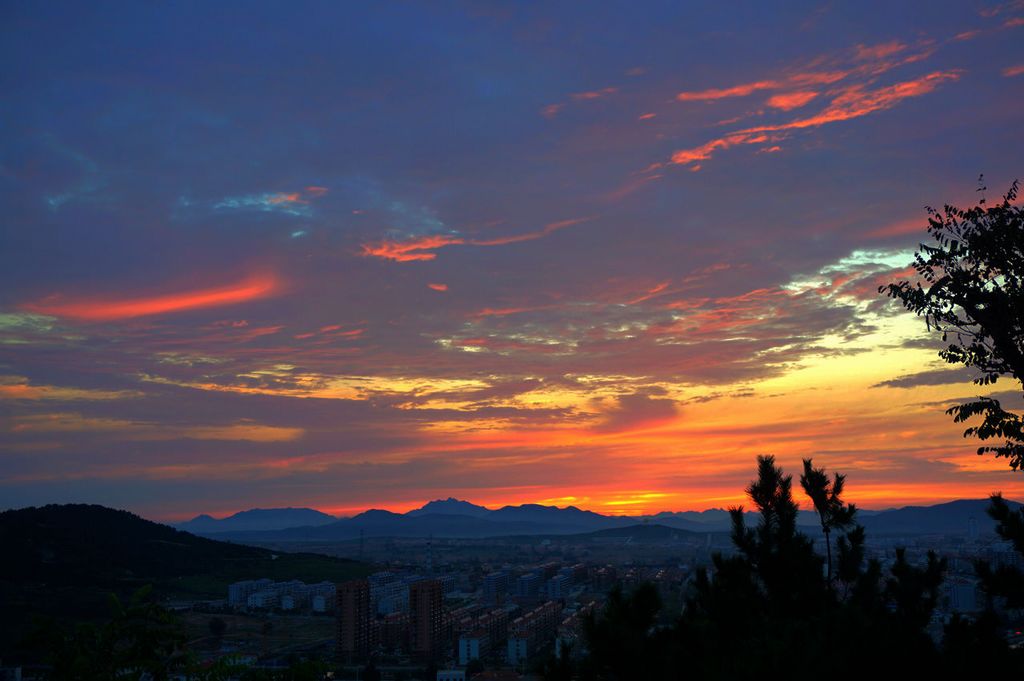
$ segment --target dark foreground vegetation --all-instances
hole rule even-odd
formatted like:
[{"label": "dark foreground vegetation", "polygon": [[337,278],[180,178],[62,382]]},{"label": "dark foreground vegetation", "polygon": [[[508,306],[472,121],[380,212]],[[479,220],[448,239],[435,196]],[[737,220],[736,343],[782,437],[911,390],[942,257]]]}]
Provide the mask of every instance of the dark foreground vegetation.
[{"label": "dark foreground vegetation", "polygon": [[[134,624],[123,631],[116,623],[129,611],[132,622],[151,622],[157,629],[145,635],[174,641],[172,619],[157,603],[175,599],[191,600],[223,598],[229,584],[258,574],[275,580],[342,581],[367,575],[370,566],[354,561],[306,553],[285,553],[202,538],[120,511],[99,506],[71,504],[22,509],[0,513],[0,542],[6,558],[0,562],[0,658],[9,659],[29,657],[56,657],[42,649],[55,645],[61,635],[71,637],[79,624],[86,639],[103,635],[117,638],[134,630]],[[45,642],[31,633],[48,627],[50,640]],[[103,650],[98,644],[79,641],[76,645]],[[53,678],[102,678],[57,675]]]},{"label": "dark foreground vegetation", "polygon": [[[550,681],[584,680],[679,679],[865,678],[869,674],[892,673],[904,678],[981,678],[987,674],[1024,674],[1024,649],[1010,649],[997,609],[1024,607],[1024,574],[1013,568],[992,569],[982,562],[975,564],[987,598],[987,610],[974,620],[956,617],[944,625],[938,642],[927,632],[940,591],[945,563],[931,553],[925,566],[910,565],[900,550],[894,564],[885,572],[876,560],[864,561],[865,530],[856,523],[856,508],[842,502],[843,476],[828,478],[807,460],[801,482],[837,548],[834,564],[814,551],[812,540],[795,528],[797,505],[792,494],[792,479],[777,466],[770,455],[758,458],[758,477],[746,490],[760,517],[756,527],[747,527],[741,508],[732,509],[735,556],[715,555],[713,568],[698,573],[684,607],[671,625],[658,625],[661,606],[656,589],[646,584],[629,593],[613,591],[602,612],[588,619],[585,634],[586,655],[576,663],[568,655],[549,661],[545,677]],[[1012,513],[998,494],[991,499],[990,515],[997,521],[999,534],[1024,554],[1024,509]]]}]

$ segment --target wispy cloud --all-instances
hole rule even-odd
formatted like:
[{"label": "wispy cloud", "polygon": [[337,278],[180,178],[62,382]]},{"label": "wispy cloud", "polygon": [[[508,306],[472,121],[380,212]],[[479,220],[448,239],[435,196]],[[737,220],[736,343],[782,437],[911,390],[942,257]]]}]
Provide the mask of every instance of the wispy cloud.
[{"label": "wispy cloud", "polygon": [[472,239],[451,235],[436,235],[413,238],[401,241],[397,240],[383,240],[362,245],[361,255],[369,257],[376,257],[401,262],[429,261],[436,258],[436,250],[447,246],[466,245],[485,247],[499,246],[539,239],[547,236],[559,230],[594,219],[594,216],[563,220],[547,224],[541,230],[487,239]]},{"label": "wispy cloud", "polygon": [[768,107],[787,111],[804,106],[817,97],[819,93],[812,91],[800,91],[775,95],[769,98],[766,103]]},{"label": "wispy cloud", "polygon": [[671,158],[671,163],[679,165],[690,165],[709,159],[715,152],[742,145],[752,145],[777,142],[786,139],[795,131],[814,128],[837,122],[847,121],[892,108],[907,98],[918,97],[932,92],[944,83],[957,80],[963,73],[958,70],[933,72],[917,78],[882,87],[871,89],[861,84],[852,84],[836,91],[828,105],[816,114],[777,124],[751,127],[718,137],[696,147],[676,151]]},{"label": "wispy cloud", "polygon": [[85,416],[76,412],[59,412],[21,416],[14,419],[8,431],[21,435],[36,433],[46,434],[67,433],[111,432],[126,440],[176,440],[180,439],[264,442],[282,442],[296,440],[304,434],[304,430],[300,428],[281,427],[262,424],[247,420],[225,425],[203,425],[177,426],[115,418]]},{"label": "wispy cloud", "polygon": [[568,104],[572,102],[587,102],[607,98],[618,93],[619,89],[616,87],[607,87],[599,89],[572,93],[568,96],[567,101],[553,103],[545,106],[541,110],[541,115],[547,118],[553,118],[563,111]]},{"label": "wispy cloud", "polygon": [[22,304],[21,309],[35,313],[86,321],[111,321],[238,304],[269,297],[282,290],[283,284],[274,274],[260,274],[248,277],[232,284],[213,288],[193,289],[143,297],[117,298],[80,298],[55,295],[36,302]]},{"label": "wispy cloud", "polygon": [[714,101],[727,98],[744,97],[763,90],[773,90],[782,87],[781,82],[774,80],[764,80],[723,88],[713,88],[704,90],[683,92],[676,95],[676,100],[681,102],[700,101]]},{"label": "wispy cloud", "polygon": [[328,193],[328,188],[317,186],[309,186],[300,191],[282,192],[272,192],[226,197],[212,204],[212,208],[217,211],[228,211],[243,210],[282,213],[295,216],[312,216],[311,200],[322,197]]},{"label": "wispy cloud", "polygon": [[404,241],[386,240],[363,244],[361,254],[368,257],[376,257],[401,262],[429,261],[436,258],[435,250],[447,246],[465,244],[466,240],[460,237],[444,235],[435,235],[433,236],[415,237]]},{"label": "wispy cloud", "polygon": [[144,394],[136,390],[106,390],[42,384],[31,382],[27,377],[19,376],[6,376],[0,375],[0,400],[51,401],[69,402],[74,401],[95,401],[120,400],[140,397]]}]

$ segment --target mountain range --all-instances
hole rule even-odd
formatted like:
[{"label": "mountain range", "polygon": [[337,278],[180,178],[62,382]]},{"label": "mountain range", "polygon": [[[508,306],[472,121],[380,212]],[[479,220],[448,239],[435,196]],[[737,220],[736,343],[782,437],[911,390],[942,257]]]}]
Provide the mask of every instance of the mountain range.
[{"label": "mountain range", "polygon": [[[703,511],[667,512],[642,516],[609,516],[571,506],[562,507],[527,504],[491,509],[462,500],[449,498],[429,502],[420,508],[403,513],[372,509],[348,518],[338,518],[310,509],[253,509],[218,520],[204,514],[176,527],[197,534],[242,542],[249,541],[341,541],[364,537],[409,537],[476,538],[527,535],[581,534],[642,524],[654,524],[694,532],[725,532],[730,530],[729,512],[720,508]],[[994,523],[986,513],[988,499],[955,501],[931,506],[911,506],[881,511],[860,511],[857,518],[871,536],[918,534],[967,534],[975,528],[980,535],[994,533]],[[801,511],[797,523],[812,533],[818,526],[818,518],[812,511]],[[757,520],[753,512],[747,512],[748,524],[755,524]],[[1012,509],[1021,505],[1010,501]]]}]

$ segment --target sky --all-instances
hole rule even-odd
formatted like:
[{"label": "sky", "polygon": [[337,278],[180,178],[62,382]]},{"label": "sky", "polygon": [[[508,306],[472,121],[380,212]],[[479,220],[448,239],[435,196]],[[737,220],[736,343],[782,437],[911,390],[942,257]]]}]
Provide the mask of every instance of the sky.
[{"label": "sky", "polygon": [[373,507],[403,511],[449,495],[491,506],[537,502],[626,515],[742,504],[759,454],[772,453],[787,472],[798,474],[803,457],[847,476],[847,499],[870,509],[984,496],[994,491],[1024,499],[1024,475],[977,451],[943,410],[982,393],[1021,409],[1020,385],[976,386],[969,372],[938,360],[939,338],[876,288],[903,278],[927,227],[926,206],[973,205],[982,172],[988,200],[997,200],[1024,171],[1024,2],[562,3],[6,2],[0,16],[0,508],[71,502],[102,503],[166,521],[260,507],[305,506],[345,515]]}]

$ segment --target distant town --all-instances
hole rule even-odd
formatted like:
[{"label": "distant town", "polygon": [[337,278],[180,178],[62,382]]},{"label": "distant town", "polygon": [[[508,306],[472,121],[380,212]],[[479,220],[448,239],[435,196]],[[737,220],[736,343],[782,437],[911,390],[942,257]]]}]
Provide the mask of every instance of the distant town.
[{"label": "distant town", "polygon": [[[653,524],[641,524],[588,534],[483,538],[433,537],[367,537],[341,542],[275,544],[276,548],[309,551],[361,559],[381,568],[366,577],[335,584],[328,582],[275,581],[258,576],[231,584],[224,599],[186,604],[194,618],[228,616],[274,622],[277,629],[293,621],[319,621],[308,641],[290,640],[287,650],[317,651],[338,661],[341,678],[355,678],[371,667],[388,679],[421,678],[425,669],[438,681],[532,678],[545,660],[567,654],[577,659],[587,653],[581,631],[584,615],[602,606],[612,588],[631,589],[646,581],[655,585],[668,613],[679,612],[694,573],[710,564],[713,552],[729,555],[735,550],[726,531],[717,530],[699,533]],[[972,517],[945,533],[910,532],[869,537],[867,556],[890,568],[901,546],[912,565],[924,565],[929,550],[948,560],[948,568],[929,631],[936,639],[954,613],[977,614],[985,605],[973,562],[981,558],[996,568],[1004,566],[1024,567],[1013,547],[990,532],[985,519]],[[234,640],[228,632],[208,654],[213,658],[227,654],[255,665],[280,663],[266,651],[265,636]],[[1020,645],[1022,613],[1002,608],[1000,612],[1016,628],[1005,633],[1013,644]],[[816,549],[824,555],[824,539],[818,539]]]}]

